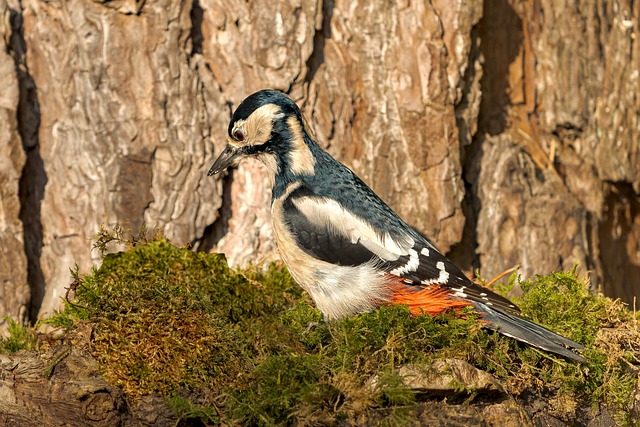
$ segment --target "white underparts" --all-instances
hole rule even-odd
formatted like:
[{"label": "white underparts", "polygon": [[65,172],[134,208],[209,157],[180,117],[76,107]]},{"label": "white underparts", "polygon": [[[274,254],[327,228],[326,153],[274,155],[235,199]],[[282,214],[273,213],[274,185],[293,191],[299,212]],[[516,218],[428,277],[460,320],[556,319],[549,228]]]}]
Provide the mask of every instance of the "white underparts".
[{"label": "white underparts", "polygon": [[[309,293],[319,310],[323,312],[326,319],[335,319],[373,309],[382,301],[389,299],[388,279],[381,272],[373,262],[357,266],[340,266],[323,261],[313,257],[302,250],[297,244],[293,237],[283,216],[283,201],[287,199],[294,190],[299,187],[301,183],[291,183],[281,197],[274,201],[272,205],[272,217],[276,242],[282,257],[292,276],[303,289]],[[309,201],[310,205],[305,206],[304,213],[308,215],[316,214],[315,220],[324,220],[323,215],[312,208],[315,202]]]},{"label": "white underparts", "polygon": [[296,277],[294,270],[290,271],[300,285],[310,294],[317,307],[324,315],[327,320],[340,318],[360,312],[373,310],[381,302],[389,299],[388,279],[380,273],[373,263],[361,265],[356,267],[331,265],[327,263],[322,267],[319,262],[314,273],[315,280],[309,282],[307,277]]}]

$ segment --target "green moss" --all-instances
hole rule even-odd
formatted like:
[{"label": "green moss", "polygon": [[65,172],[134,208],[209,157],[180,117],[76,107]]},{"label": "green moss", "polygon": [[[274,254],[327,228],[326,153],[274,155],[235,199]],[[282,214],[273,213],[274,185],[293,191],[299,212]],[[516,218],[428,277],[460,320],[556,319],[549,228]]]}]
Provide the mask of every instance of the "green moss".
[{"label": "green moss", "polygon": [[524,315],[536,322],[552,328],[557,332],[586,345],[593,344],[596,334],[600,328],[609,326],[608,318],[612,315],[616,318],[630,318],[630,313],[620,304],[615,305],[610,299],[598,297],[591,293],[583,282],[578,279],[574,271],[553,273],[547,276],[538,276],[530,281],[522,282],[521,286],[526,297],[514,300],[519,305]]},{"label": "green moss", "polygon": [[[93,329],[92,347],[107,380],[121,387],[131,399],[151,391],[165,396],[180,418],[198,418],[204,423],[265,425],[278,424],[329,424],[359,420],[372,409],[389,408],[377,423],[396,424],[414,413],[416,395],[404,386],[396,368],[405,363],[428,363],[443,356],[462,359],[501,378],[515,396],[525,390],[537,390],[548,397],[568,399],[579,406],[603,402],[615,410],[620,424],[631,425],[629,410],[637,377],[627,366],[640,355],[626,344],[630,335],[622,335],[617,339],[599,337],[603,330],[632,331],[637,320],[621,304],[591,294],[573,272],[558,273],[520,283],[526,295],[517,301],[526,316],[587,345],[584,355],[590,362],[578,365],[482,329],[473,311],[463,311],[462,316],[412,317],[405,307],[387,307],[327,324],[283,268],[272,265],[265,272],[252,268],[240,272],[229,269],[223,255],[198,253],[174,246],[160,237],[147,242],[140,238],[125,252],[105,256],[102,266],[83,276],[75,275],[75,299],[49,322],[73,330],[73,325],[89,321]],[[191,399],[188,394],[209,389],[205,399]]]},{"label": "green moss", "polygon": [[379,378],[378,387],[380,390],[382,400],[381,404],[388,406],[411,406],[415,404],[415,392],[407,388],[401,376],[393,369],[389,369],[388,371],[382,373]]},{"label": "green moss", "polygon": [[272,355],[259,364],[250,375],[250,383],[241,389],[233,391],[229,404],[230,415],[235,422],[241,425],[249,425],[262,424],[266,425],[290,423],[295,420],[298,412],[303,408],[312,413],[318,411],[308,409],[315,406],[322,413],[322,406],[331,406],[340,396],[339,391],[332,385],[324,381],[330,374],[328,367],[318,355],[290,353],[286,355]]},{"label": "green moss", "polygon": [[221,421],[219,416],[218,411],[215,407],[194,403],[191,399],[185,398],[181,396],[175,395],[167,399],[167,403],[176,415],[178,419],[175,425],[179,425],[180,421],[185,420],[197,420],[204,424],[216,424]]},{"label": "green moss", "polygon": [[[288,305],[287,299],[300,293],[291,282],[288,286],[282,280],[282,272],[272,278],[281,286],[264,286],[247,275],[237,274],[228,268],[224,256],[218,254],[212,255],[176,248],[164,240],[157,240],[124,252],[106,255],[100,268],[81,278],[77,277],[76,300],[50,322],[55,324],[66,325],[70,315],[90,321],[93,326],[93,341],[94,351],[104,369],[107,379],[120,386],[129,394],[134,396],[150,392],[170,394],[182,388],[217,387],[224,385],[244,369],[243,361],[266,349],[258,343],[274,332],[274,328],[260,329],[254,327],[256,318],[275,314]],[[267,341],[276,347],[282,346],[271,337]]]},{"label": "green moss", "polygon": [[7,316],[3,317],[7,323],[6,337],[0,336],[0,353],[11,353],[23,350],[32,350],[36,348],[37,341],[35,332],[33,328],[24,327],[14,320]]},{"label": "green moss", "polygon": [[588,347],[583,353],[589,361],[583,365],[570,363],[557,363],[546,367],[538,376],[545,381],[558,381],[560,392],[569,393],[579,400],[589,400],[593,402],[604,402],[619,410],[620,414],[627,413],[619,419],[632,419],[630,413],[632,394],[639,377],[629,367],[639,362],[637,349],[633,348],[632,342],[638,342],[640,335],[636,317],[619,301],[592,294],[584,283],[578,279],[574,271],[553,273],[547,276],[539,276],[521,285],[526,294],[523,298],[514,300],[521,308],[525,316],[562,334]]}]

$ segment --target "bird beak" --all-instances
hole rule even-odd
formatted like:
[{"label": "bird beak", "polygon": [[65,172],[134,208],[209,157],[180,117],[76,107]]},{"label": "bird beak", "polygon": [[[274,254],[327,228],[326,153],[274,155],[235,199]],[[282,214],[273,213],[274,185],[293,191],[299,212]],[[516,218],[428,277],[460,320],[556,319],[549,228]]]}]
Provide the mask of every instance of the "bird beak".
[{"label": "bird beak", "polygon": [[226,147],[218,157],[208,172],[208,176],[216,174],[224,170],[231,165],[243,154],[242,149],[234,147],[227,145]]}]

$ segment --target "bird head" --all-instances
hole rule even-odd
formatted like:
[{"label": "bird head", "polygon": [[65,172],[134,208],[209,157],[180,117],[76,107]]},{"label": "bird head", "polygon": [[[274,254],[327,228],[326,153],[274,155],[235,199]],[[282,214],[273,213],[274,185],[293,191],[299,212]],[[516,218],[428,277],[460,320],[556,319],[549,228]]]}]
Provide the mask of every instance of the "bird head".
[{"label": "bird head", "polygon": [[272,90],[262,90],[251,95],[242,102],[235,111],[228,128],[227,146],[217,158],[209,171],[208,175],[216,174],[237,163],[243,158],[252,156],[261,160],[274,176],[280,173],[305,174],[309,175],[313,174],[315,163],[313,135],[309,129],[297,105],[285,94]]}]

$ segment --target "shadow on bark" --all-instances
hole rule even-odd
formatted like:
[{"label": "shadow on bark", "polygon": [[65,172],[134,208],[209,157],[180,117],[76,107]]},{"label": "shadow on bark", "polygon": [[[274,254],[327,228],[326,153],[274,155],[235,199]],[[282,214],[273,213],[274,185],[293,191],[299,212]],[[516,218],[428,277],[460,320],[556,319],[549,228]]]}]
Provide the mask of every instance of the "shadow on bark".
[{"label": "shadow on bark", "polygon": [[[478,216],[482,206],[478,195],[477,181],[483,154],[483,145],[488,135],[497,135],[503,133],[508,127],[508,109],[511,104],[509,92],[509,66],[517,59],[524,40],[523,31],[523,22],[507,0],[484,2],[483,17],[472,30],[471,35],[473,41],[472,46],[477,46],[479,41],[479,49],[475,47],[471,49],[469,63],[473,64],[480,57],[483,62],[483,74],[480,81],[482,97],[480,105],[477,130],[471,141],[460,140],[465,195],[462,205],[466,219],[462,240],[451,249],[447,255],[465,271],[472,271],[480,267],[479,255],[475,252],[478,246],[477,233]],[[471,65],[467,69],[464,77],[465,85],[465,95],[456,109],[466,109],[468,100],[467,96],[475,76],[475,68]],[[460,138],[466,138],[466,123],[460,118],[457,122]]]},{"label": "shadow on bark", "polygon": [[202,26],[203,16],[204,12],[200,4],[199,0],[194,0],[192,5],[192,9],[190,14],[192,26],[191,31],[192,48],[191,55],[198,54],[202,54],[202,41],[203,43]]},{"label": "shadow on bark", "polygon": [[312,82],[319,68],[324,62],[324,56],[325,40],[331,38],[331,20],[333,16],[334,0],[328,0],[323,2],[322,3],[322,26],[320,29],[316,29],[314,36],[312,53],[308,59],[306,65],[308,71],[305,77],[307,83]]},{"label": "shadow on bark", "polygon": [[482,97],[478,120],[478,136],[485,134],[496,135],[503,133],[508,126],[508,109],[511,104],[509,92],[510,72],[510,66],[517,58],[524,40],[523,29],[523,23],[521,19],[507,0],[497,0],[484,2],[483,17],[478,26],[477,31],[481,41],[480,50],[484,58],[484,72],[481,82]]},{"label": "shadow on bark", "polygon": [[26,155],[26,161],[19,184],[19,195],[21,204],[20,217],[23,224],[24,246],[28,264],[28,281],[31,292],[31,297],[29,311],[29,321],[35,324],[45,293],[45,283],[40,261],[43,244],[43,233],[41,219],[41,206],[47,181],[47,176],[44,168],[44,164],[40,154],[39,131],[41,121],[37,87],[29,71],[26,59],[26,44],[24,33],[22,16],[19,11],[11,10],[10,17],[12,30],[10,46],[14,60],[19,83],[18,128]]},{"label": "shadow on bark", "polygon": [[640,203],[630,183],[612,183],[607,185],[608,194],[605,198],[603,219],[598,224],[599,245],[604,287],[603,293],[612,298],[619,298],[633,306],[636,291],[634,285],[640,276],[640,254],[637,249],[640,245]]}]

